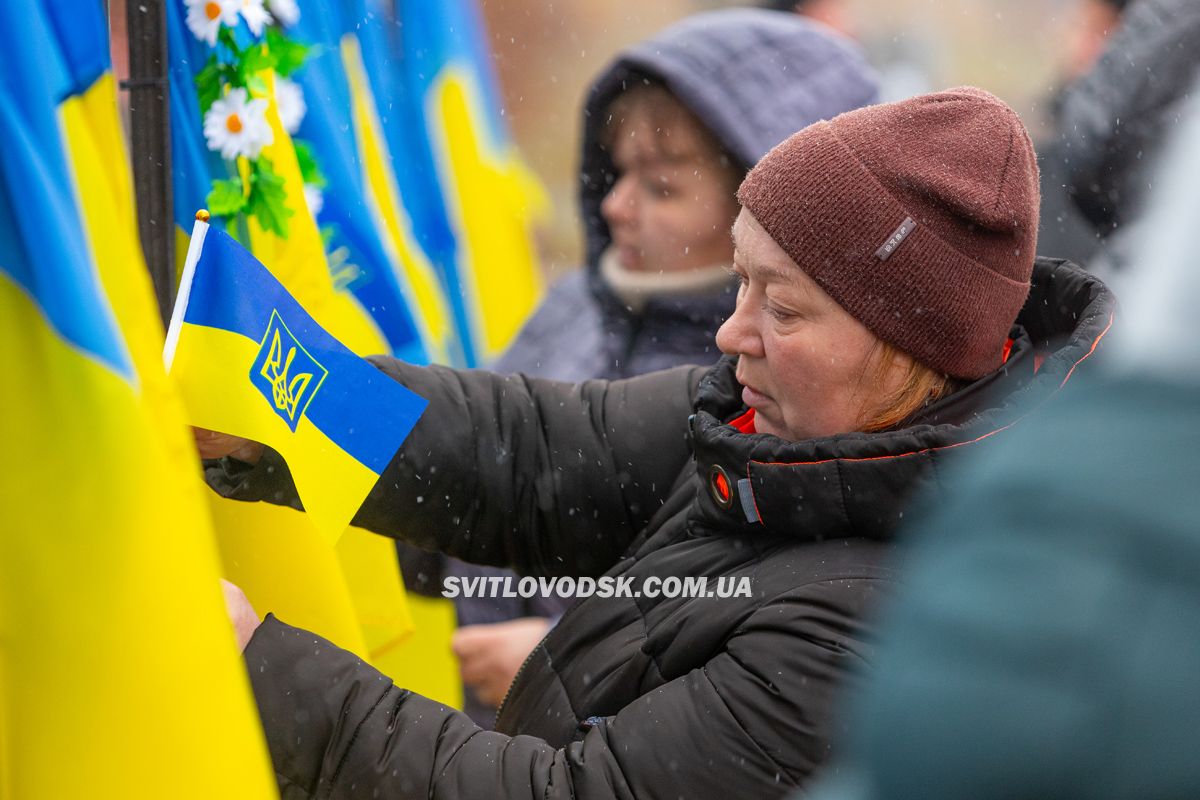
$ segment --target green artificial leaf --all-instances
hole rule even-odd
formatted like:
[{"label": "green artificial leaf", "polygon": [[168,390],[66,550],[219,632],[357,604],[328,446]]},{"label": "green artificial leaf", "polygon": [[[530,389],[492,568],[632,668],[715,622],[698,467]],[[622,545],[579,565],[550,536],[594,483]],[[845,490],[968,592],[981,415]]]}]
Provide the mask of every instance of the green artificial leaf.
[{"label": "green artificial leaf", "polygon": [[327,183],[326,179],[321,170],[309,142],[299,139],[293,139],[293,143],[303,181],[307,185],[313,185],[323,190]]},{"label": "green artificial leaf", "polygon": [[242,182],[240,177],[233,177],[225,180],[214,180],[211,189],[206,198],[206,204],[210,213],[217,216],[226,217],[232,216],[242,211],[247,206],[247,201],[244,195]]},{"label": "green artificial leaf", "polygon": [[270,161],[265,158],[260,158],[253,163],[251,174],[251,188],[248,199],[247,208],[248,213],[256,218],[263,229],[284,238],[288,236],[288,219],[294,212],[286,206],[286,193],[283,180],[274,170]]},{"label": "green artificial leaf", "polygon": [[225,25],[221,25],[218,31],[218,47],[222,46],[229,51],[231,57],[235,61],[241,58],[241,51],[237,43],[233,29]]},{"label": "green artificial leaf", "polygon": [[223,66],[217,62],[216,55],[210,55],[204,67],[195,77],[195,83],[200,106],[201,115],[206,114],[210,107],[221,96]]},{"label": "green artificial leaf", "polygon": [[264,97],[267,93],[267,85],[263,78],[256,74],[251,74],[246,79],[244,84],[248,92],[251,97]]},{"label": "green artificial leaf", "polygon": [[274,57],[276,71],[280,76],[288,77],[301,67],[309,55],[310,46],[292,40],[276,28],[272,27],[267,30],[266,38],[268,49]]},{"label": "green artificial leaf", "polygon": [[256,79],[262,71],[275,67],[276,60],[273,54],[266,48],[260,45],[256,45],[244,51],[236,66],[238,77],[242,85],[249,86],[251,80]]}]

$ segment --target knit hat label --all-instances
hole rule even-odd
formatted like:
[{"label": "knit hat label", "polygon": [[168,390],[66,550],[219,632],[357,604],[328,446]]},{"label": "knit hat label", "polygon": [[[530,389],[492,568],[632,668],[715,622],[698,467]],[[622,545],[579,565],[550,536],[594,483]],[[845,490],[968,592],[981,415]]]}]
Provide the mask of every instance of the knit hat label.
[{"label": "knit hat label", "polygon": [[916,228],[916,224],[911,217],[906,217],[902,224],[895,230],[884,244],[875,252],[875,256],[881,261],[886,261],[910,233]]}]

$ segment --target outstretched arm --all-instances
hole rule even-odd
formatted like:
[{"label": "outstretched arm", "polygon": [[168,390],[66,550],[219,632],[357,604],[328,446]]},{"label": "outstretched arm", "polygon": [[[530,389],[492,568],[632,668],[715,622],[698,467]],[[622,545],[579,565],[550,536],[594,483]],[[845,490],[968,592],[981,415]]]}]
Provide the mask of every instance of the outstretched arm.
[{"label": "outstretched arm", "polygon": [[[702,368],[679,368],[624,381],[590,381],[577,385],[441,367],[416,367],[388,357],[375,360],[381,369],[429,401],[429,408],[356,515],[353,524],[476,563],[509,566],[529,574],[598,575],[614,562],[660,504],[689,458],[687,420]],[[208,471],[209,484],[228,497],[296,505],[297,500],[290,476],[278,455],[268,451],[253,469],[228,461]]]}]

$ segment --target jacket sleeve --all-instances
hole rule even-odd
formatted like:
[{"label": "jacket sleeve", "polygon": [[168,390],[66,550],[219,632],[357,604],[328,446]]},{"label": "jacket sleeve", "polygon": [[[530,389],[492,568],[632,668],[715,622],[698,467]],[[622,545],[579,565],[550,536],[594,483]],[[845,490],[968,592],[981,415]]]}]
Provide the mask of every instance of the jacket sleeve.
[{"label": "jacket sleeve", "polygon": [[[686,423],[703,369],[684,367],[622,381],[589,381],[578,385],[440,367],[417,367],[389,358],[377,358],[378,367],[429,401],[429,406],[358,512],[353,524],[473,563],[513,567],[526,574],[598,575],[614,563],[659,506],[690,457]],[[224,496],[299,506],[290,476],[279,455],[269,451],[253,469],[226,460],[207,469],[208,482]]]},{"label": "jacket sleeve", "polygon": [[245,655],[283,799],[429,798],[433,800],[587,800],[746,797],[775,798],[801,783],[826,758],[836,686],[869,656],[861,630],[839,606],[845,582],[812,585],[760,608],[706,665],[686,672],[631,703],[612,716],[591,719],[581,738],[559,749],[538,738],[482,730],[463,714],[395,686],[390,679],[318,637],[269,618],[255,634]]}]

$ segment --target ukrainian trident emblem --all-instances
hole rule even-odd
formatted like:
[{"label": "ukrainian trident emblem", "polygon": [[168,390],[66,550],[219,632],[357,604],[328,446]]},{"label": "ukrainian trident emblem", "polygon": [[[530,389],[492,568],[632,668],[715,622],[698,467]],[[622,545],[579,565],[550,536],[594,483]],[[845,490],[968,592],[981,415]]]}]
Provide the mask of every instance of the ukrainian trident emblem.
[{"label": "ukrainian trident emblem", "polygon": [[327,370],[311,356],[283,322],[277,310],[273,310],[257,356],[250,370],[250,380],[271,404],[273,409],[294,433],[300,419],[328,374]]}]

